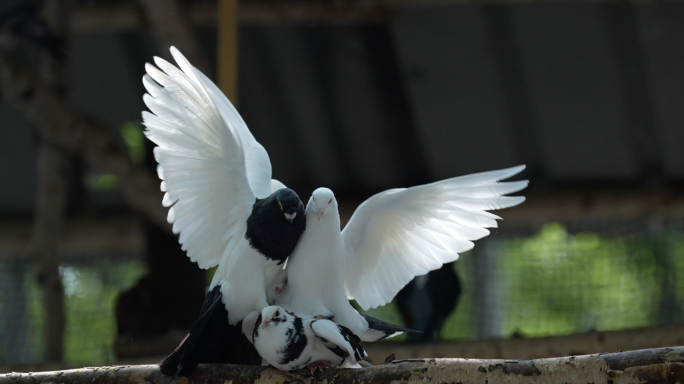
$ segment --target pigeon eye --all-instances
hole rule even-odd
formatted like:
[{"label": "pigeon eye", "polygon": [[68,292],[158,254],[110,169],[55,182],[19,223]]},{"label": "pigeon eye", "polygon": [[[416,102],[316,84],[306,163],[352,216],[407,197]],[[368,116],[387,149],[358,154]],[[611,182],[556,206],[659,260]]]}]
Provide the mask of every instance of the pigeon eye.
[{"label": "pigeon eye", "polygon": [[332,199],[333,198],[331,198],[328,203],[329,205],[331,203]]},{"label": "pigeon eye", "polygon": [[276,311],[274,315],[275,317],[279,317],[280,313],[279,311]]},{"label": "pigeon eye", "polygon": [[278,203],[281,210],[282,212],[284,210],[283,207],[282,203],[279,201]]}]

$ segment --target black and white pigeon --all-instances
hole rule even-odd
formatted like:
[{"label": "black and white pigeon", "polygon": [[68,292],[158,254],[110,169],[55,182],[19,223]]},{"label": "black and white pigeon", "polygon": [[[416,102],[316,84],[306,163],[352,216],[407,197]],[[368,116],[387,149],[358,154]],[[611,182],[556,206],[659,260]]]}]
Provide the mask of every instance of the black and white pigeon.
[{"label": "black and white pigeon", "polygon": [[[143,83],[148,93],[142,98],[151,112],[143,111],[143,118],[147,137],[159,146],[154,149],[162,191],[166,193],[161,204],[169,208],[168,221],[173,224],[173,233],[180,234],[179,241],[189,258],[205,269],[217,266],[209,291],[201,317],[179,349],[162,364],[163,371],[176,374],[191,371],[194,367],[184,366],[184,361],[196,361],[198,356],[189,356],[191,350],[197,353],[210,353],[196,345],[212,345],[229,324],[236,325],[250,313],[267,307],[285,280],[283,264],[295,247],[306,226],[303,203],[295,192],[271,177],[271,165],[267,152],[255,139],[234,107],[214,83],[192,66],[176,48],[171,47],[171,52],[180,69],[158,57],[153,58],[158,67],[147,63]],[[207,318],[212,316],[225,317],[211,332],[205,332]],[[227,313],[215,310],[217,301],[224,305]],[[182,347],[192,340],[192,348]]]},{"label": "black and white pigeon", "polygon": [[317,369],[333,367],[341,367],[360,368],[359,362],[368,355],[360,343],[360,339],[347,328],[328,319],[300,318],[278,306],[270,306],[265,308],[260,312],[252,312],[244,321],[242,327],[243,332],[253,343],[262,358],[276,368],[287,371],[296,370],[309,367],[312,373]]},{"label": "black and white pigeon", "polygon": [[364,341],[373,341],[393,335],[393,329],[357,312],[347,300],[355,299],[364,310],[386,304],[392,300],[399,290],[416,276],[425,274],[457,259],[460,253],[473,249],[473,241],[489,235],[487,228],[496,227],[499,217],[485,211],[515,206],[523,202],[525,198],[521,196],[502,196],[525,189],[528,181],[497,182],[520,173],[526,167],[522,165],[506,169],[463,176],[414,187],[388,190],[372,196],[359,206],[341,233],[337,201],[332,191],[326,188],[320,188],[314,191],[306,207],[307,228],[287,264],[288,285],[274,303],[303,316],[328,316],[349,329]]}]

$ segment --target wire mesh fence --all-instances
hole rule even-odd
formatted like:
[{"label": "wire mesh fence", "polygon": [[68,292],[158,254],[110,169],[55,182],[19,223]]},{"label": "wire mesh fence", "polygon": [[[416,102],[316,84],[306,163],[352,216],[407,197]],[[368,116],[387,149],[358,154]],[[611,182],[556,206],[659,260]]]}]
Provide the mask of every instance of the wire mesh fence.
[{"label": "wire mesh fence", "polygon": [[[463,254],[453,266],[459,278],[462,293],[456,308],[445,320],[438,337],[444,340],[478,339],[504,337],[536,337],[584,332],[618,330],[684,322],[684,219],[664,220],[611,220],[519,227],[504,225],[487,238],[477,242],[474,250]],[[85,262],[64,263],[60,268],[65,297],[66,327],[64,341],[64,358],[67,363],[96,365],[112,363],[117,359],[112,349],[116,337],[115,306],[118,295],[133,286],[146,272],[146,264],[138,257],[110,255]],[[29,364],[42,362],[43,328],[45,317],[35,264],[7,258],[0,262],[0,364]],[[404,324],[395,302],[367,312],[386,321]],[[416,312],[427,312],[425,300],[422,307],[415,307]]]},{"label": "wire mesh fence", "polygon": [[[593,222],[551,223],[540,226],[522,227],[503,226],[504,230],[494,230],[492,235],[476,243],[474,250],[463,254],[454,266],[461,282],[462,296],[457,307],[445,322],[439,336],[445,340],[474,339],[521,336],[538,337],[594,331],[609,331],[684,322],[684,228],[682,220],[630,220]],[[396,306],[390,305],[367,312],[372,315],[396,322],[402,321]]]},{"label": "wire mesh fence", "polygon": [[[95,261],[62,264],[59,269],[64,288],[66,324],[64,338],[64,358],[66,363],[81,364],[105,364],[114,362],[113,345],[117,335],[114,309],[119,293],[132,287],[146,272],[146,267],[142,259],[110,257]],[[51,320],[46,318],[43,307],[41,289],[38,282],[38,265],[17,260],[0,262],[0,364],[35,364],[43,361],[44,331],[44,323]]]}]

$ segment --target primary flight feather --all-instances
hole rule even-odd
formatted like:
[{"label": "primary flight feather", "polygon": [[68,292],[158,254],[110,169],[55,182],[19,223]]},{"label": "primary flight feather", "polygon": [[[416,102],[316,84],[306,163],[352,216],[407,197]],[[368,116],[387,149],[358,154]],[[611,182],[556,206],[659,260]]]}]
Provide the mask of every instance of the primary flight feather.
[{"label": "primary flight feather", "polygon": [[522,172],[525,166],[462,176],[416,187],[388,190],[374,195],[359,206],[344,229],[340,232],[340,222],[337,202],[332,190],[320,187],[312,195],[306,207],[307,228],[287,264],[288,286],[276,300],[276,304],[302,315],[334,317],[336,322],[347,327],[364,341],[373,341],[392,335],[393,329],[381,327],[356,311],[347,301],[354,298],[364,310],[386,304],[412,279],[458,259],[459,254],[473,248],[473,241],[489,235],[487,228],[496,227],[497,216],[485,211],[515,206],[523,202],[525,197],[502,196],[519,191],[527,187],[528,181],[498,182]]},{"label": "primary flight feather", "polygon": [[[156,67],[147,63],[143,83],[148,93],[142,98],[151,112],[142,112],[147,137],[157,145],[154,152],[162,189],[165,193],[162,203],[169,208],[168,219],[190,259],[203,268],[217,267],[210,289],[213,301],[220,300],[228,311],[224,326],[237,324],[253,311],[260,311],[272,301],[277,287],[284,279],[282,264],[291,253],[305,228],[304,206],[296,193],[271,177],[271,164],[265,149],[257,142],[234,107],[213,83],[189,63],[177,49],[171,46],[171,52],[179,68],[155,56]],[[221,335],[204,334],[204,323],[215,324],[206,320],[194,326],[188,340],[209,345]],[[167,372],[181,372],[183,363],[181,358],[179,365],[168,368]],[[201,315],[225,316],[224,312],[212,310]],[[177,352],[181,356],[189,354],[192,349],[182,348]]]}]

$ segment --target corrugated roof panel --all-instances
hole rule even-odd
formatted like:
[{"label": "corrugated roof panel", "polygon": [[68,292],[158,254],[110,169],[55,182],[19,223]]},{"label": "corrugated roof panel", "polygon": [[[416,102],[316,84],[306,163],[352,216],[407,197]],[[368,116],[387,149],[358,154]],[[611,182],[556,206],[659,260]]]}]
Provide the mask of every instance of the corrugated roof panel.
[{"label": "corrugated roof panel", "polygon": [[599,4],[536,4],[512,6],[513,24],[521,52],[522,66],[529,84],[530,92],[538,120],[543,149],[546,153],[546,169],[549,175],[556,180],[573,179],[624,179],[638,176],[639,166],[632,147],[635,143],[629,137],[615,55],[615,49],[612,45],[604,6]]},{"label": "corrugated roof panel", "polygon": [[679,3],[634,4],[639,28],[639,35],[644,54],[644,61],[648,72],[649,82],[656,118],[656,131],[652,133],[658,136],[657,140],[666,176],[677,178],[684,178],[684,4]]},{"label": "corrugated roof panel", "polygon": [[397,48],[415,124],[422,138],[422,143],[433,177],[440,179],[473,172],[512,166],[520,162],[512,135],[490,42],[486,31],[483,6],[470,6],[403,12],[398,14],[393,24]]}]

